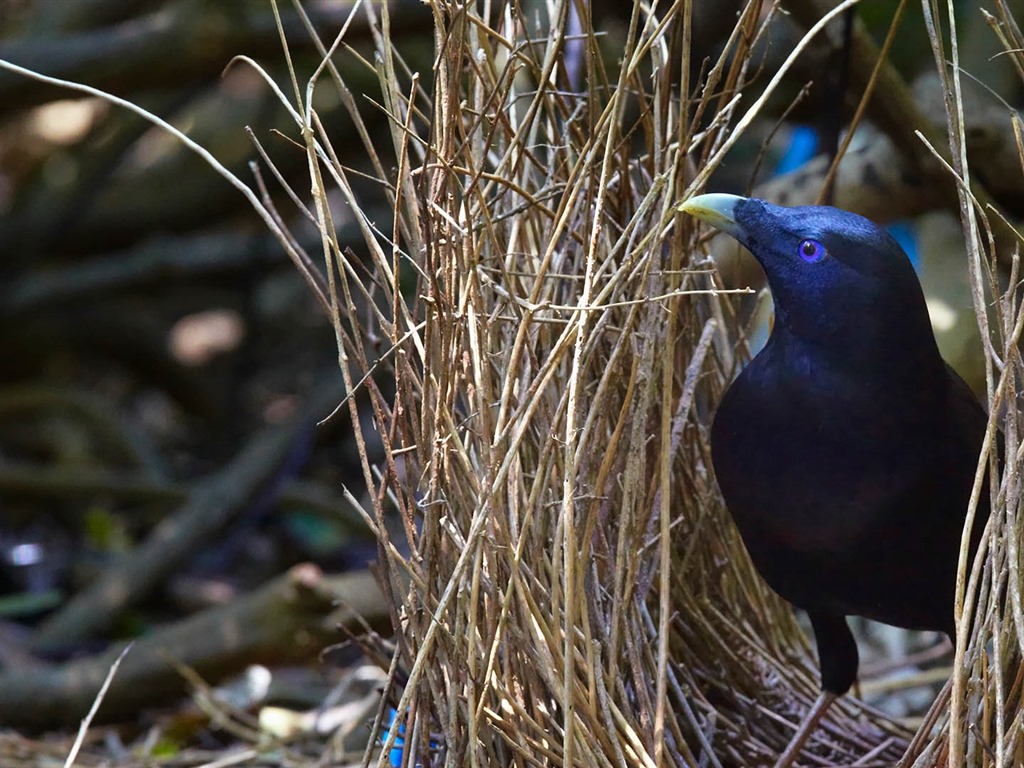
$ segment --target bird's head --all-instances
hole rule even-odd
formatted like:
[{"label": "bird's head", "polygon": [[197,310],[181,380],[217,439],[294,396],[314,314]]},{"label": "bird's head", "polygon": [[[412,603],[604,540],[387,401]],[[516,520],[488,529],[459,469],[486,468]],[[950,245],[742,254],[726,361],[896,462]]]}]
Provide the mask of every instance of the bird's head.
[{"label": "bird's head", "polygon": [[934,342],[923,294],[914,269],[900,245],[884,230],[863,216],[826,206],[782,207],[757,199],[721,194],[704,194],[685,201],[679,209],[734,237],[752,253],[765,271],[775,303],[776,325],[801,339],[837,349],[852,344],[900,343],[900,339],[919,343],[923,333]]}]

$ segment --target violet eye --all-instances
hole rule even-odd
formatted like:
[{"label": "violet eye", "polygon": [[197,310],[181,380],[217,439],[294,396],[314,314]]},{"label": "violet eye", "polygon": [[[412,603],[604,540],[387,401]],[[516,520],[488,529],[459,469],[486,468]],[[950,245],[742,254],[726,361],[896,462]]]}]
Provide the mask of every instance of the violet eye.
[{"label": "violet eye", "polygon": [[801,257],[806,263],[814,263],[823,259],[826,254],[826,249],[819,241],[807,239],[801,242],[798,250]]}]

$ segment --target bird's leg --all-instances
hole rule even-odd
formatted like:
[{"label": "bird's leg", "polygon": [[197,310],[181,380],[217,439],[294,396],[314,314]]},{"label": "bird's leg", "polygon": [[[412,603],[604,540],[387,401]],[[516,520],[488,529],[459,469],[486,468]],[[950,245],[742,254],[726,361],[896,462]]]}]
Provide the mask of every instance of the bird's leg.
[{"label": "bird's leg", "polygon": [[819,696],[800,724],[798,730],[776,762],[773,768],[789,768],[793,763],[807,741],[810,735],[818,725],[823,716],[837,696],[824,690]]},{"label": "bird's leg", "polygon": [[850,688],[855,679],[858,666],[858,655],[856,643],[844,616],[826,612],[808,610],[808,615],[815,635],[822,675],[822,693],[802,721],[796,733],[776,763],[774,768],[788,768],[794,761],[832,702]]}]

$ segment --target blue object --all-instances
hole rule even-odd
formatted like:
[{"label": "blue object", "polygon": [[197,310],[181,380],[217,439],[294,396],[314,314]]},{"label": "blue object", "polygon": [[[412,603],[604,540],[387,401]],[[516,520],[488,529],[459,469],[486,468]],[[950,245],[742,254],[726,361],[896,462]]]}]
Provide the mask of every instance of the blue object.
[{"label": "blue object", "polygon": [[[398,730],[398,734],[394,739],[393,746],[389,753],[389,759],[390,765],[394,768],[400,768],[404,750],[405,723],[399,723]],[[397,718],[397,710],[393,707],[388,709],[385,725],[385,732],[382,740],[382,744],[386,742],[394,725]]]},{"label": "blue object", "polygon": [[910,222],[906,221],[900,221],[888,225],[887,229],[890,234],[898,243],[905,252],[916,270],[920,269],[920,259],[915,231]]},{"label": "blue object", "polygon": [[[397,733],[394,739],[393,745],[389,752],[389,764],[394,768],[400,768],[403,760],[406,728],[403,721],[398,726]],[[384,733],[381,742],[382,746],[386,742],[397,719],[397,709],[389,707],[384,724]],[[429,743],[430,749],[436,749],[440,746],[432,739]],[[418,761],[414,768],[423,768],[423,763]]]},{"label": "blue object", "polygon": [[777,174],[781,175],[796,170],[811,159],[817,154],[819,141],[816,129],[808,126],[797,126],[793,130],[787,147],[775,170]]}]

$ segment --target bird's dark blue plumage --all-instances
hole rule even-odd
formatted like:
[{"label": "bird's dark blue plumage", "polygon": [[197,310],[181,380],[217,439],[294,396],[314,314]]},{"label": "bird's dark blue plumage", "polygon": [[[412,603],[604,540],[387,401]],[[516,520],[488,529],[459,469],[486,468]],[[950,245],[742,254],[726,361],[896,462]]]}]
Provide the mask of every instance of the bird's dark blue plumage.
[{"label": "bird's dark blue plumage", "polygon": [[[720,404],[712,428],[712,457],[719,486],[757,569],[776,592],[808,612],[816,634],[824,690],[839,696],[851,686],[857,674],[857,652],[844,617],[856,614],[902,627],[953,632],[955,579],[961,535],[986,424],[986,414],[963,380],[943,362],[935,341],[921,287],[906,254],[884,230],[860,216],[830,207],[781,208],[756,199],[706,194],[685,203],[680,208],[735,236],[763,266],[775,303],[776,320],[766,346],[735,379]],[[988,515],[984,500],[976,533]]]}]

